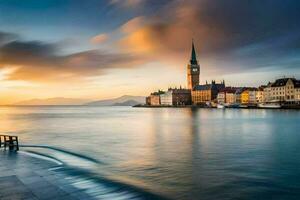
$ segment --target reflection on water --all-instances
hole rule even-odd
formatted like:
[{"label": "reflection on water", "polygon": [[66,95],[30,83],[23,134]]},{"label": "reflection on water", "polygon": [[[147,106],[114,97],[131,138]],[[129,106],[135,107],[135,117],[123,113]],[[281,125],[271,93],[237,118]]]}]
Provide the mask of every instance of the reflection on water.
[{"label": "reflection on water", "polygon": [[[178,109],[168,108],[156,109],[121,107],[52,107],[0,107],[1,132],[11,132],[19,135],[22,144],[31,145],[44,145],[51,148],[36,148],[35,151],[54,157],[72,166],[83,168],[101,176],[143,188],[157,194],[162,194],[175,199],[252,199],[256,198],[265,199],[300,199],[300,193],[300,130],[300,112],[291,110],[244,110]],[[87,158],[91,158],[93,162],[87,162]],[[67,152],[76,153],[71,155]]]}]

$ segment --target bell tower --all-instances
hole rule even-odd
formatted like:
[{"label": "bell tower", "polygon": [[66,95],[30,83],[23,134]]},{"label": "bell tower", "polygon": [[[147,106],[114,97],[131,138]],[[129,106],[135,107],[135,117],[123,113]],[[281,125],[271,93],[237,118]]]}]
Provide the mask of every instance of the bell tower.
[{"label": "bell tower", "polygon": [[188,89],[193,90],[193,88],[197,85],[199,85],[200,73],[200,67],[197,60],[196,55],[195,47],[194,46],[194,42],[192,42],[192,49],[190,62],[187,66],[187,75]]}]

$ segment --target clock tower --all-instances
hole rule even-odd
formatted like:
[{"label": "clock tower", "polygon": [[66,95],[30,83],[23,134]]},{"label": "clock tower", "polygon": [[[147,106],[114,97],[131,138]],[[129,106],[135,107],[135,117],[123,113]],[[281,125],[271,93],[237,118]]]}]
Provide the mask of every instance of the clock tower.
[{"label": "clock tower", "polygon": [[197,85],[199,85],[200,69],[200,67],[197,60],[196,55],[194,44],[192,41],[192,49],[190,62],[187,66],[187,73],[188,89],[193,90],[193,88]]}]

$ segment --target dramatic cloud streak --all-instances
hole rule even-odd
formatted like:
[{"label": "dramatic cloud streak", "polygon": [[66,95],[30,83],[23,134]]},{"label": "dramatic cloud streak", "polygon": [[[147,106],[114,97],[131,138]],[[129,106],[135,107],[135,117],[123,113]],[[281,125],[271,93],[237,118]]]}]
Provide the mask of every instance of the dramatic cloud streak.
[{"label": "dramatic cloud streak", "polygon": [[[171,60],[175,58],[182,59],[187,55],[185,50],[189,49],[192,37],[198,45],[201,59],[214,64],[213,68],[219,68],[220,71],[227,72],[251,70],[255,68],[260,68],[269,67],[279,62],[279,59],[283,59],[288,62],[290,53],[300,55],[299,47],[300,31],[299,11],[300,7],[300,3],[291,0],[285,1],[278,0],[270,1],[263,1],[255,0],[246,2],[234,0],[225,0],[215,1],[204,0],[200,1],[172,1],[167,7],[163,7],[158,14],[145,18],[135,18],[122,26],[127,28],[128,24],[134,24],[135,29],[125,28],[127,34],[120,42],[121,47],[131,52],[145,54],[149,57],[160,59]],[[135,19],[139,19],[138,23],[132,23],[138,21]],[[295,64],[295,59],[291,60]],[[218,63],[216,60],[222,60]]]},{"label": "dramatic cloud streak", "polygon": [[[245,80],[241,80],[241,75],[247,78],[250,73],[261,78],[250,78],[246,84],[258,85],[260,80],[271,79],[279,75],[291,75],[300,76],[300,1],[292,0],[250,0],[246,1],[236,0],[105,0],[93,0],[85,1],[79,0],[65,1],[41,0],[23,0],[0,1],[0,74],[2,93],[5,97],[11,95],[11,99],[21,96],[23,92],[30,96],[54,96],[59,90],[64,96],[67,89],[70,95],[76,96],[100,94],[107,97],[117,96],[125,91],[132,91],[143,95],[158,87],[185,84],[185,68],[189,58],[192,38],[194,39],[201,69],[201,80],[210,79],[224,79],[230,83],[244,84]],[[28,84],[40,88],[38,93],[35,88],[30,91]],[[24,88],[11,88],[22,83]]]},{"label": "dramatic cloud streak", "polygon": [[[81,78],[87,76],[95,76],[103,74],[106,70],[114,68],[129,68],[135,65],[138,60],[137,58],[129,54],[115,53],[110,53],[98,50],[90,50],[66,55],[62,54],[58,44],[52,44],[35,41],[22,41],[16,40],[14,41],[2,40],[4,44],[0,46],[0,68],[9,67],[18,68],[10,74],[9,79],[14,80],[23,80],[44,81],[64,79],[72,79]],[[45,73],[45,76],[40,75]]]}]

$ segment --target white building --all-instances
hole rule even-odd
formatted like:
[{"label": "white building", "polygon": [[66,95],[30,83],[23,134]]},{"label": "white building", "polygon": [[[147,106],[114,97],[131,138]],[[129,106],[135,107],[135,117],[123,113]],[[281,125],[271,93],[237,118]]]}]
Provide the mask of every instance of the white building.
[{"label": "white building", "polygon": [[256,101],[257,103],[261,103],[265,102],[265,95],[264,88],[265,90],[266,86],[260,86],[256,92]]},{"label": "white building", "polygon": [[229,88],[225,88],[221,90],[220,91],[217,96],[217,102],[220,104],[234,104],[235,102],[235,98],[236,88],[231,88],[227,87]]},{"label": "white building", "polygon": [[168,91],[163,94],[160,95],[161,103],[161,105],[170,106],[179,106],[190,105],[191,103],[191,92],[189,89],[185,89],[180,87],[181,88],[169,88]]},{"label": "white building", "polygon": [[271,88],[272,83],[269,82],[268,84],[264,89],[263,94],[264,98],[264,102],[271,102],[272,98],[272,97],[271,93],[272,95]]},{"label": "white building", "polygon": [[298,90],[300,86],[300,81],[295,79],[296,78],[283,78],[281,79],[277,79],[271,86],[270,97],[271,101],[288,102],[292,103],[296,101],[297,101],[298,96]]},{"label": "white building", "polygon": [[161,105],[170,106],[174,105],[173,104],[173,100],[172,96],[173,98],[172,92],[173,91],[169,90],[163,94],[160,95],[161,103]]},{"label": "white building", "polygon": [[300,87],[296,87],[298,88],[295,88],[295,101],[298,103],[300,103]]}]

